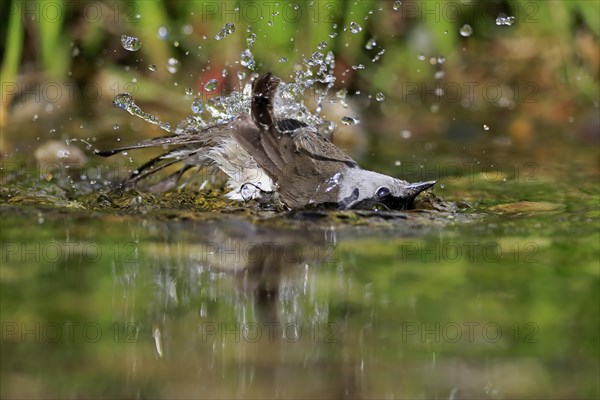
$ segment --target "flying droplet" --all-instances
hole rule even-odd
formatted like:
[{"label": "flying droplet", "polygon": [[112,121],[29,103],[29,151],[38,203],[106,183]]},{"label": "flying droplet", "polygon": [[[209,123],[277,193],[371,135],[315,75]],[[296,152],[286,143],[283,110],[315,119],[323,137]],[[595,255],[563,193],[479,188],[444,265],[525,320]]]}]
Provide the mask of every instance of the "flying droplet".
[{"label": "flying droplet", "polygon": [[485,125],[484,123],[483,128],[485,131],[489,131],[490,129],[490,128],[486,123]]},{"label": "flying droplet", "polygon": [[360,123],[360,119],[358,118],[346,116],[342,116],[341,120],[344,125],[352,126],[357,124]]},{"label": "flying droplet", "polygon": [[468,24],[464,24],[460,29],[460,35],[464,37],[467,37],[471,36],[472,32],[472,27]]},{"label": "flying droplet", "polygon": [[319,50],[323,50],[327,47],[327,43],[326,41],[322,41],[322,43],[321,41],[317,47]]},{"label": "flying droplet", "polygon": [[204,89],[209,92],[213,91],[217,88],[218,84],[217,80],[215,79],[211,79],[204,85]]},{"label": "flying droplet", "polygon": [[178,60],[174,58],[169,58],[167,65],[167,70],[171,73],[176,73],[179,67],[179,60]]},{"label": "flying droplet", "polygon": [[288,61],[289,60],[285,57],[281,57],[279,60],[280,63],[284,63]]},{"label": "flying droplet", "polygon": [[441,71],[436,71],[434,75],[434,78],[437,79],[441,79],[445,77],[445,71],[439,70]]},{"label": "flying droplet", "polygon": [[121,35],[121,41],[123,48],[129,51],[136,51],[140,49],[142,44],[142,42],[137,37],[125,35]]},{"label": "flying droplet", "polygon": [[252,47],[255,42],[257,37],[255,33],[250,33],[250,34],[246,40],[247,40],[247,43],[248,47]]},{"label": "flying droplet", "polygon": [[365,45],[365,48],[368,50],[370,50],[374,48],[377,44],[375,38],[370,38]]},{"label": "flying droplet", "polygon": [[148,67],[149,70],[154,72],[157,71],[158,68],[157,67],[155,64],[150,64]]},{"label": "flying droplet", "polygon": [[215,39],[217,40],[221,40],[223,39],[235,31],[235,26],[232,22],[227,22],[221,29],[217,35],[215,35]]},{"label": "flying droplet", "polygon": [[119,107],[127,110],[134,102],[133,98],[130,94],[126,93],[120,93],[114,98],[113,103],[114,104]]},{"label": "flying droplet", "polygon": [[496,25],[501,26],[511,26],[515,21],[515,17],[513,16],[508,16],[504,14],[500,14],[497,18],[496,21]]},{"label": "flying droplet", "polygon": [[375,97],[377,101],[381,102],[385,100],[385,95],[381,92],[377,92],[379,93],[376,93]]},{"label": "flying droplet", "polygon": [[114,124],[113,127],[114,130],[118,130],[120,129],[120,125],[118,124]]},{"label": "flying droplet", "polygon": [[350,21],[350,29],[351,33],[356,34],[362,31],[362,27],[358,24],[357,23],[352,21],[351,23]]},{"label": "flying droplet", "polygon": [[185,94],[188,95],[192,95],[193,93],[193,89],[190,87],[189,87],[185,89]]},{"label": "flying droplet", "polygon": [[401,1],[399,0],[395,0],[393,4],[393,10],[398,11],[401,7]]},{"label": "flying droplet", "polygon": [[168,30],[166,27],[162,26],[160,28],[159,26],[158,33],[159,37],[164,40],[168,37]]},{"label": "flying droplet", "polygon": [[240,55],[241,59],[240,61],[241,65],[247,67],[247,68],[252,70],[254,69],[256,65],[253,56],[252,52],[248,49],[244,49],[241,53]]},{"label": "flying droplet", "polygon": [[412,135],[412,132],[408,130],[403,130],[401,133],[401,137],[404,139],[410,139]]}]

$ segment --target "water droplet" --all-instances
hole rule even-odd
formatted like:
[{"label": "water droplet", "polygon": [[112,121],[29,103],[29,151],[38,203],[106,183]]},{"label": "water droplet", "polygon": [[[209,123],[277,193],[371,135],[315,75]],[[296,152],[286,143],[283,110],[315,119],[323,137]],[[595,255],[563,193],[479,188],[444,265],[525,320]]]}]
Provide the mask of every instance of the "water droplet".
[{"label": "water droplet", "polygon": [[257,37],[255,33],[250,33],[250,34],[247,39],[247,43],[248,47],[252,47],[252,46],[255,42]]},{"label": "water droplet", "polygon": [[223,39],[235,31],[235,26],[232,22],[227,22],[221,29],[217,35],[215,35],[215,39],[217,40],[221,40]]},{"label": "water droplet", "polygon": [[192,25],[187,24],[182,27],[182,33],[186,35],[189,35],[193,33],[193,29]]},{"label": "water droplet", "polygon": [[438,56],[437,59],[437,63],[440,64],[444,64],[446,60],[444,56]]},{"label": "water droplet", "polygon": [[342,177],[342,173],[339,172],[337,173],[326,181],[326,182],[328,185],[326,189],[325,188],[325,192],[329,192],[335,188],[339,185],[340,178]]},{"label": "water droplet", "polygon": [[176,73],[179,67],[179,60],[178,60],[174,58],[169,58],[168,62],[167,69],[170,73]]},{"label": "water droplet", "polygon": [[285,57],[281,57],[279,60],[280,63],[283,63],[288,61],[289,60]]},{"label": "water droplet", "polygon": [[365,48],[368,50],[370,50],[374,48],[377,44],[375,38],[370,38],[365,45]]},{"label": "water droplet", "polygon": [[185,94],[188,95],[192,95],[193,93],[193,89],[190,87],[186,88],[185,89]]},{"label": "water droplet", "polygon": [[379,93],[376,93],[375,97],[377,101],[381,102],[385,100],[385,95],[381,92],[377,92]]},{"label": "water droplet", "polygon": [[360,123],[360,119],[354,117],[344,116],[341,119],[342,123],[345,125],[352,126],[357,124]]},{"label": "water droplet", "polygon": [[319,50],[323,50],[327,47],[327,43],[326,41],[322,41],[322,43],[321,41],[317,47]]},{"label": "water droplet", "polygon": [[393,10],[398,11],[401,7],[401,1],[399,0],[395,0],[393,4]]},{"label": "water droplet", "polygon": [[336,32],[331,32],[329,35],[330,38],[334,38],[339,34]]},{"label": "water droplet", "polygon": [[394,163],[395,166],[401,166],[401,162],[400,160],[396,160]]},{"label": "water droplet", "polygon": [[163,40],[165,40],[168,36],[168,30],[166,27],[162,26],[158,28],[158,36]]},{"label": "water droplet", "polygon": [[401,137],[404,139],[410,139],[412,135],[412,132],[409,130],[403,130],[401,133]]},{"label": "water droplet", "polygon": [[425,55],[421,54],[418,55],[418,60],[423,61],[425,60]]},{"label": "water droplet", "polygon": [[133,36],[123,35],[121,37],[121,41],[123,48],[129,51],[136,51],[140,49],[142,44],[140,40],[141,39],[139,39]]},{"label": "water droplet", "polygon": [[240,81],[246,78],[247,75],[246,74],[244,71],[238,71],[237,74],[237,76]]},{"label": "water droplet", "polygon": [[440,79],[444,78],[445,76],[445,71],[443,71],[439,70],[441,71],[436,71],[434,75],[434,78],[439,80]]},{"label": "water droplet", "polygon": [[223,78],[227,77],[229,75],[229,71],[227,69],[223,69],[221,74]]},{"label": "water droplet", "polygon": [[120,125],[116,123],[113,125],[113,130],[118,130],[120,129]]},{"label": "water droplet", "polygon": [[501,26],[511,26],[515,21],[515,17],[513,16],[508,16],[505,14],[501,14],[497,17],[496,21],[496,25]]},{"label": "water droplet", "polygon": [[39,115],[38,114],[34,114],[32,118],[32,121],[37,121],[39,119]]},{"label": "water droplet", "polygon": [[351,33],[356,34],[362,31],[362,27],[358,24],[356,22],[352,21],[351,23],[350,21],[350,29]]},{"label": "water droplet", "polygon": [[256,65],[253,56],[252,52],[248,49],[244,49],[241,53],[240,55],[241,59],[240,61],[241,65],[246,67],[251,70],[253,70],[254,69]]},{"label": "water droplet", "polygon": [[352,68],[354,70],[364,70],[365,68],[366,67],[362,64],[357,64],[359,65],[353,65]]},{"label": "water droplet", "polygon": [[489,131],[490,129],[490,128],[486,123],[485,125],[484,123],[483,128],[485,131]]},{"label": "water droplet", "polygon": [[217,88],[218,84],[218,81],[215,79],[211,79],[204,85],[204,89],[209,92],[213,91]]},{"label": "water droplet", "polygon": [[157,71],[158,68],[157,67],[155,64],[150,64],[148,67],[149,70],[154,72]]},{"label": "water droplet", "polygon": [[119,107],[123,109],[127,109],[130,105],[134,103],[133,98],[130,94],[126,93],[120,93],[114,98],[113,103],[114,104]]},{"label": "water droplet", "polygon": [[49,132],[52,134],[56,133],[56,129],[55,128],[51,128]]},{"label": "water droplet", "polygon": [[65,149],[61,149],[57,151],[56,156],[59,158],[69,158],[70,156],[70,151]]},{"label": "water droplet", "polygon": [[468,24],[464,24],[460,29],[459,31],[461,36],[466,37],[467,37],[471,36],[472,32],[472,27]]},{"label": "water droplet", "polygon": [[198,97],[196,97],[192,103],[191,108],[192,112],[196,114],[199,114],[203,112],[203,106],[202,99]]}]

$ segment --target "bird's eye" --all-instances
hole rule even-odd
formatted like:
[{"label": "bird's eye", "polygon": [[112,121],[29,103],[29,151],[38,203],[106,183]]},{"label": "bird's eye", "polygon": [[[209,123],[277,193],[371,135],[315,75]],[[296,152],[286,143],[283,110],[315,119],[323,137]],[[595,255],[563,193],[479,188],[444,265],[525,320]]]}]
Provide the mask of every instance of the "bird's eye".
[{"label": "bird's eye", "polygon": [[391,195],[391,190],[387,187],[381,187],[377,189],[376,193],[376,197],[382,199],[380,198],[384,198],[390,195]]}]

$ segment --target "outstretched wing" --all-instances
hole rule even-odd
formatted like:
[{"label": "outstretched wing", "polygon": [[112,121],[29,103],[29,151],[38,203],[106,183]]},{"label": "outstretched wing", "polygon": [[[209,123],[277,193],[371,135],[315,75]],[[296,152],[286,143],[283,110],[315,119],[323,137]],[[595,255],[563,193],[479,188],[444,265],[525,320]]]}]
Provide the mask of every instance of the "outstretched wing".
[{"label": "outstretched wing", "polygon": [[[210,149],[222,143],[224,139],[231,136],[231,131],[242,127],[253,126],[248,114],[243,114],[234,120],[228,123],[207,128],[203,130],[180,135],[173,135],[150,139],[133,144],[105,151],[96,151],[98,155],[109,157],[120,152],[137,149],[156,147],[170,147],[167,151],[153,158],[138,168],[120,184],[124,186],[131,186],[144,179],[170,166],[181,163],[182,168],[166,179],[177,183],[175,177],[179,178],[184,172],[193,167],[200,167],[212,165],[212,160],[209,156]],[[160,185],[156,187],[169,187],[173,185]]]}]

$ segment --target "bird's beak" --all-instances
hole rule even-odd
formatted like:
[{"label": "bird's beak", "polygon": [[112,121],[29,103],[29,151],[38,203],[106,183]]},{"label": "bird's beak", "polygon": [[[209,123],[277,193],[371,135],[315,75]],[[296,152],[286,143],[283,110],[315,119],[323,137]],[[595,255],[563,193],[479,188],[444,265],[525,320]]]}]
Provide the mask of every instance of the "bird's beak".
[{"label": "bird's beak", "polygon": [[436,184],[436,181],[428,181],[426,182],[421,182],[413,183],[409,185],[404,188],[409,198],[414,198],[421,192],[430,188]]}]

